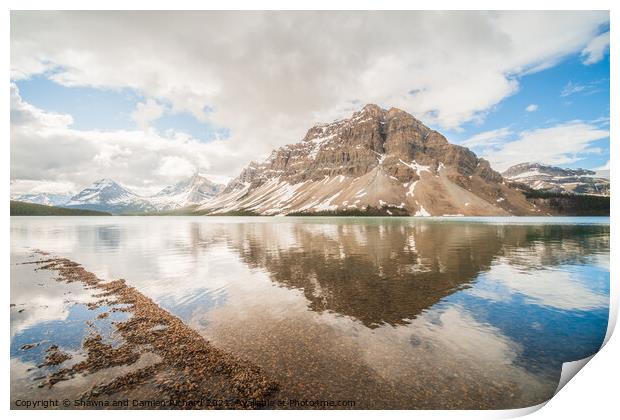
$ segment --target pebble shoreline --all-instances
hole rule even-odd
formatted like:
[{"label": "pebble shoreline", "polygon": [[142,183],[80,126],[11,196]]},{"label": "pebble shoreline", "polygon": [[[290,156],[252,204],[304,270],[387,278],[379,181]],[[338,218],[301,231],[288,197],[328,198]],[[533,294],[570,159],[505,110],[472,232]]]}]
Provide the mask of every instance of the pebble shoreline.
[{"label": "pebble shoreline", "polygon": [[[260,402],[270,399],[278,390],[278,384],[270,379],[257,367],[215,347],[182,321],[162,308],[135,288],[127,285],[124,279],[104,281],[75,262],[65,258],[53,257],[27,263],[38,265],[37,270],[51,270],[58,274],[57,281],[69,283],[80,282],[87,288],[95,291],[96,300],[88,305],[91,310],[104,306],[121,305],[111,310],[126,312],[131,316],[125,321],[112,323],[122,342],[117,347],[105,342],[100,334],[88,334],[81,344],[87,356],[84,360],[50,374],[40,386],[52,387],[58,382],[68,380],[80,374],[91,374],[110,367],[131,365],[146,353],[155,354],[159,361],[150,365],[119,376],[106,383],[95,385],[81,396],[90,399],[106,399],[121,391],[125,392],[144,386],[155,391],[152,397],[159,400],[200,401],[219,401],[213,405],[194,405],[174,408],[230,408],[249,409],[262,407]],[[68,360],[64,354],[60,353],[57,346],[52,346],[48,354],[51,363]],[[43,251],[36,251],[41,255],[49,255]]]}]

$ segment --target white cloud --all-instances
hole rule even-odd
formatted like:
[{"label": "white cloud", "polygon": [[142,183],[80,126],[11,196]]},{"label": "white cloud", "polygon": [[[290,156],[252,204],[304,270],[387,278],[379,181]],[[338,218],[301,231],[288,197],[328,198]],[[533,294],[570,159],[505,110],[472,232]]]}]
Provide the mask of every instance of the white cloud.
[{"label": "white cloud", "polygon": [[536,104],[530,104],[524,109],[528,112],[534,112],[538,110],[538,105]]},{"label": "white cloud", "polygon": [[162,162],[157,172],[162,176],[167,177],[177,178],[184,177],[189,177],[197,171],[197,167],[185,158],[177,156],[165,156],[162,158]]},{"label": "white cloud", "polygon": [[510,293],[521,293],[528,303],[564,310],[589,310],[607,307],[610,298],[603,293],[598,293],[593,290],[588,278],[582,278],[577,274],[564,271],[548,271],[535,270],[530,272],[518,269],[504,259],[500,259],[489,271],[486,275],[493,283],[494,289],[476,289],[467,292],[491,300],[504,300],[505,296],[499,295],[495,285],[502,284],[510,289]]},{"label": "white cloud", "polygon": [[[583,50],[609,19],[609,12],[564,11],[506,12],[219,12],[44,12],[16,11],[11,13],[11,76],[16,80],[49,71],[52,79],[65,86],[88,86],[113,89],[129,88],[169,106],[169,112],[189,111],[198,119],[229,130],[230,138],[206,144],[175,134],[169,138],[150,132],[82,132],[70,129],[69,115],[63,118],[41,111],[35,122],[48,117],[60,124],[62,133],[52,133],[48,123],[32,137],[23,136],[11,142],[18,151],[12,154],[12,180],[23,177],[83,183],[92,177],[84,170],[76,171],[76,159],[100,157],[96,165],[111,164],[103,175],[117,177],[113,168],[133,184],[155,172],[150,163],[143,162],[147,156],[160,162],[154,147],[170,149],[202,171],[232,177],[252,159],[266,157],[273,148],[300,140],[313,123],[346,116],[366,103],[399,107],[441,128],[457,128],[465,122],[479,120],[496,104],[519,89],[518,76],[551,66],[566,55]],[[135,120],[144,128],[159,115],[159,105],[147,102],[134,113]],[[57,150],[64,150],[69,142],[73,145],[67,156],[50,149],[50,160],[34,159],[19,142],[44,150],[53,148],[48,142],[58,141]],[[59,164],[69,161],[66,175]],[[16,133],[29,129],[22,123]],[[114,144],[102,152],[102,144]],[[122,153],[131,152],[131,160]]]},{"label": "white cloud", "polygon": [[76,185],[72,182],[43,181],[41,180],[11,180],[10,185],[11,194],[34,193],[32,194],[41,193],[62,194],[73,195],[76,191]]},{"label": "white cloud", "polygon": [[566,97],[577,94],[582,95],[590,95],[601,91],[601,84],[608,83],[608,79],[600,79],[584,83],[577,83],[570,81],[564,86],[560,94],[561,97]]},{"label": "white cloud", "polygon": [[588,65],[596,63],[603,59],[605,55],[609,48],[610,38],[610,32],[606,32],[591,40],[586,47],[582,50],[581,55],[583,59],[583,64]]},{"label": "white cloud", "polygon": [[483,146],[488,147],[498,145],[502,143],[507,139],[514,134],[512,130],[508,127],[504,127],[498,129],[486,131],[477,134],[471,137],[460,143],[460,145],[470,148]]},{"label": "white cloud", "polygon": [[571,95],[585,91],[587,87],[584,85],[576,83],[570,82],[568,82],[566,86],[562,89],[560,96],[562,97],[566,97]]},{"label": "white cloud", "polygon": [[142,130],[147,131],[150,127],[150,123],[156,120],[162,116],[164,112],[165,108],[164,106],[159,104],[155,101],[150,98],[144,103],[138,103],[135,109],[131,115],[133,121],[135,121]]},{"label": "white cloud", "polygon": [[111,177],[138,193],[147,195],[175,182],[197,170],[209,173],[211,169],[223,170],[220,162],[235,158],[235,151],[229,149],[223,141],[203,143],[183,133],[174,133],[166,138],[152,131],[126,130],[108,132],[75,130],[70,127],[71,119],[64,115],[45,112],[23,101],[16,86],[11,85],[11,193],[48,192],[48,187],[59,192],[75,191],[100,178]]},{"label": "white cloud", "polygon": [[[555,165],[569,164],[581,160],[588,154],[601,153],[599,149],[591,147],[591,143],[609,137],[609,130],[587,122],[579,121],[572,121],[550,127],[524,131],[520,132],[515,140],[500,143],[496,142],[487,144],[482,154],[492,165],[494,169],[502,171],[515,164],[535,160],[546,164]],[[481,142],[479,146],[485,146]]]}]

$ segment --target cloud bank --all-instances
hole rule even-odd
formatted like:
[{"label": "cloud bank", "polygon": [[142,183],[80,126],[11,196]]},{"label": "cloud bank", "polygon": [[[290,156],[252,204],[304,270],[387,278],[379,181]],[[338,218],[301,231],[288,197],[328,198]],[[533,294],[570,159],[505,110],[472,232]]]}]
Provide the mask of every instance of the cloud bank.
[{"label": "cloud bank", "polygon": [[[74,192],[84,186],[84,180],[91,182],[104,176],[109,176],[121,182],[139,194],[147,195],[158,191],[172,180],[177,180],[186,177],[199,170],[209,170],[218,159],[235,157],[235,152],[219,141],[204,143],[178,132],[168,138],[151,130],[117,131],[75,130],[70,127],[72,120],[68,115],[45,112],[23,101],[16,86],[11,84],[11,165],[12,193],[29,192]],[[211,176],[213,180],[219,181],[218,176]]]},{"label": "cloud bank", "polygon": [[[594,62],[601,54],[600,28],[610,19],[605,12],[170,12],[11,12],[11,77],[15,81],[42,74],[62,85],[114,89],[131,88],[149,100],[139,104],[131,117],[141,129],[111,132],[72,130],[70,116],[47,113],[23,102],[14,87],[11,119],[11,179],[33,179],[84,184],[108,174],[130,186],[146,189],[168,185],[171,178],[194,168],[213,174],[233,176],[252,159],[265,157],[275,147],[300,140],[312,123],[345,117],[366,103],[402,108],[429,124],[445,129],[457,129],[465,122],[482,120],[488,111],[519,88],[519,76],[550,67],[568,54],[583,52],[584,62]],[[156,133],[149,127],[166,109],[170,112],[189,112],[199,120],[228,130],[230,137],[205,143],[181,133]],[[141,185],[143,178],[152,185]]]},{"label": "cloud bank", "polygon": [[548,127],[514,133],[507,127],[480,133],[461,143],[469,147],[482,147],[481,155],[487,159],[496,170],[503,171],[515,163],[534,161],[552,165],[564,165],[573,163],[583,158],[583,154],[602,153],[599,149],[592,146],[593,142],[609,137],[609,129],[599,122],[571,121]]}]

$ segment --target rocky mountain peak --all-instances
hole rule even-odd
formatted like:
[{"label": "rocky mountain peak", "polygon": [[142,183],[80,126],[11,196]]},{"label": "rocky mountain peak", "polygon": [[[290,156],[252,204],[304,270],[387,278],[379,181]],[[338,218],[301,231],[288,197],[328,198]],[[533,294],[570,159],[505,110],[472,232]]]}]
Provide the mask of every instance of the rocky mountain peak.
[{"label": "rocky mountain peak", "polygon": [[386,111],[379,106],[375,104],[366,104],[362,109],[358,111],[353,114],[352,118],[354,118],[361,115],[375,117],[380,118],[384,117]]},{"label": "rocky mountain peak", "polygon": [[361,176],[378,165],[389,175],[403,182],[417,177],[417,172],[407,163],[414,161],[423,165],[428,165],[436,171],[440,163],[451,164],[458,161],[462,175],[469,176],[480,166],[480,174],[501,182],[501,175],[491,170],[487,162],[479,159],[467,149],[457,146],[450,145],[444,137],[404,111],[393,107],[388,111],[370,103],[349,118],[312,127],[300,143],[285,146],[274,151],[266,161],[260,164],[254,162],[244,169],[239,177],[229,184],[227,191],[242,187],[249,183],[256,187],[270,177],[276,175],[290,179],[294,183],[309,180],[319,180],[326,176]]},{"label": "rocky mountain peak", "polygon": [[[512,212],[511,206],[518,205],[520,211],[526,212],[531,209],[523,197],[515,196],[514,200],[497,200],[502,192],[503,177],[491,168],[487,161],[479,158],[467,148],[450,144],[444,136],[428,127],[409,113],[397,108],[384,109],[374,104],[368,104],[348,118],[311,127],[300,142],[287,145],[273,151],[265,161],[248,165],[224,190],[222,195],[204,207],[241,208],[257,209],[272,213],[296,210],[310,211],[365,206],[383,207],[388,205],[399,207],[410,214],[427,213],[429,207],[448,214],[454,212],[471,214],[475,210],[480,214],[492,213],[507,214]],[[326,185],[336,179],[341,183],[338,190],[333,186],[309,196],[290,192],[308,188],[312,185]],[[423,189],[422,184],[437,184],[439,178],[447,185],[435,185],[435,197],[429,192],[423,200],[421,193],[417,198],[412,189]],[[281,185],[293,195],[272,202],[268,199],[279,190]],[[265,194],[248,203],[244,200],[260,192]],[[455,203],[472,194],[471,201]],[[440,192],[443,188],[446,198],[441,198]],[[361,182],[365,186],[353,191]],[[459,199],[453,196],[459,190]],[[436,180],[431,183],[429,176]],[[425,206],[421,201],[429,201]],[[332,197],[326,197],[331,192]]]},{"label": "rocky mountain peak", "polygon": [[103,178],[94,182],[72,197],[70,201],[66,204],[70,205],[76,202],[82,203],[85,202],[118,202],[141,199],[138,195],[119,183],[109,178]]},{"label": "rocky mountain peak", "polygon": [[361,112],[380,113],[384,112],[386,111],[379,106],[373,103],[368,103],[370,104],[366,104],[360,111],[357,112]]},{"label": "rocky mountain peak", "polygon": [[386,118],[391,119],[400,117],[403,118],[411,119],[415,119],[412,115],[401,109],[393,107],[391,107],[386,113]]},{"label": "rocky mountain peak", "polygon": [[135,196],[135,194],[113,180],[108,178],[103,178],[94,182],[90,185],[71,198],[71,201],[76,200],[83,200],[87,198],[92,199],[100,199],[104,198],[106,199],[117,198],[127,196]]},{"label": "rocky mountain peak", "polygon": [[91,186],[91,188],[106,188],[118,186],[122,188],[122,186],[113,180],[108,178],[101,178],[103,179],[96,180]]}]

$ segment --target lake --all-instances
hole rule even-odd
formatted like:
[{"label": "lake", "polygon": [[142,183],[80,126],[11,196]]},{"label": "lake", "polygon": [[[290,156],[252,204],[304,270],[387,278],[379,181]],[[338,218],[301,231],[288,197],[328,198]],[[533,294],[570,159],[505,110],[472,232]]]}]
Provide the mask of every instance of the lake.
[{"label": "lake", "polygon": [[[86,306],[93,292],[76,283],[64,284],[53,282],[53,275],[19,263],[31,261],[36,248],[77,262],[102,279],[122,279],[191,327],[216,347],[259,366],[264,374],[279,384],[278,397],[287,399],[355,401],[355,408],[516,408],[537,404],[553,396],[564,362],[585,358],[599,350],[606,333],[609,305],[610,218],[433,218],[211,217],[11,217],[11,399],[79,395],[88,387],[118,375],[122,366],[100,375],[84,375],[50,388],[38,388],[45,345],[24,349],[30,343],[55,343],[79,361],[83,337],[94,329],[104,333],[114,328],[112,323],[88,323],[98,314]],[[120,321],[125,315],[116,311],[110,321]]]}]

